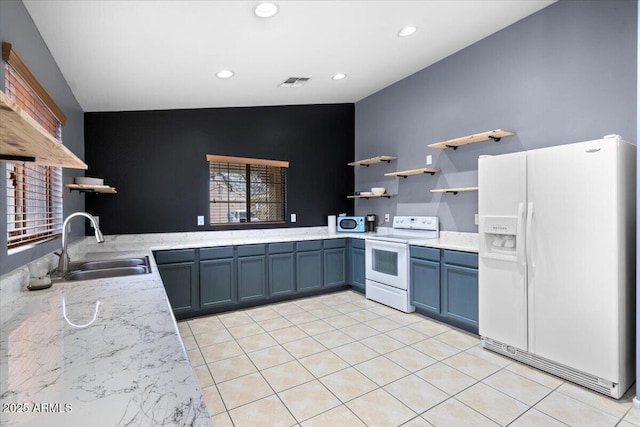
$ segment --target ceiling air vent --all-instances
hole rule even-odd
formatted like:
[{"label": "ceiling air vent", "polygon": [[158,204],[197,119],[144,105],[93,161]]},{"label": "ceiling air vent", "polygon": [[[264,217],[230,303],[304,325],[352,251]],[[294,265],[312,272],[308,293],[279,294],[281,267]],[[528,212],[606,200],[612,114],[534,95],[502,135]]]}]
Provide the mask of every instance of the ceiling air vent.
[{"label": "ceiling air vent", "polygon": [[308,77],[289,77],[283,82],[279,85],[280,87],[291,88],[298,88],[303,86],[306,82],[310,80],[310,78]]}]

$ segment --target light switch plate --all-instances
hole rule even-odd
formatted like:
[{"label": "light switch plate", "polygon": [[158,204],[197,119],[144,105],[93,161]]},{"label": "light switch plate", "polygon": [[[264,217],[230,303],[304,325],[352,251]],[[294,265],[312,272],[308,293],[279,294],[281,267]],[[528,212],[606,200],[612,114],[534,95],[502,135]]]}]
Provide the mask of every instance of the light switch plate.
[{"label": "light switch plate", "polygon": [[426,155],[426,165],[431,165],[433,163],[432,156],[433,155]]},{"label": "light switch plate", "polygon": [[478,225],[479,223],[479,217],[477,213],[476,215],[475,213],[474,218],[475,225]]},{"label": "light switch plate", "polygon": [[197,216],[197,225],[199,226],[203,226],[204,224],[204,216]]},{"label": "light switch plate", "polygon": [[291,213],[291,222],[294,223],[297,221],[297,214],[293,213],[292,215]]}]

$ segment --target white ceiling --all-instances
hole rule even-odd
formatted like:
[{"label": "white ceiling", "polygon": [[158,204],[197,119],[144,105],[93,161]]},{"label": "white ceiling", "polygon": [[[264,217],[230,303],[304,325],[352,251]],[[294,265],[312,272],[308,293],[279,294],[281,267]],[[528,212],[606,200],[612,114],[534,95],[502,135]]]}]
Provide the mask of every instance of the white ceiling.
[{"label": "white ceiling", "polygon": [[[24,0],[25,5],[68,83],[84,111],[109,111],[335,103],[356,102],[549,5],[556,0],[532,0],[322,1],[291,1],[275,0],[280,10],[276,16],[268,19],[257,18],[252,11],[258,1],[212,1]],[[302,88],[282,88],[278,85],[290,76],[312,78]],[[406,25],[418,26],[418,31],[411,36],[402,38],[396,35]],[[225,68],[233,70],[236,76],[225,80],[215,77],[216,72]],[[346,79],[336,82],[330,78],[337,72],[348,74]]]}]

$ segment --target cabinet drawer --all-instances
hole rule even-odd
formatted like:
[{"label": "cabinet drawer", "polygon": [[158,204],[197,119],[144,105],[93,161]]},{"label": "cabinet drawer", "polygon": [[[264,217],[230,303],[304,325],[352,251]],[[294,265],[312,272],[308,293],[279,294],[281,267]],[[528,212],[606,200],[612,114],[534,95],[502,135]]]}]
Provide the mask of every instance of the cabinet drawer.
[{"label": "cabinet drawer", "polygon": [[180,250],[176,250],[158,251],[154,252],[154,256],[157,264],[162,264],[175,263],[193,261],[195,260],[196,249],[182,249]]},{"label": "cabinet drawer", "polygon": [[268,245],[270,255],[271,254],[289,253],[294,251],[294,242],[285,242],[281,243],[273,243]]},{"label": "cabinet drawer", "polygon": [[344,238],[338,238],[336,239],[328,239],[324,240],[324,248],[327,249],[339,248],[343,248],[347,245]]},{"label": "cabinet drawer", "polygon": [[200,259],[203,260],[215,259],[228,258],[233,258],[234,254],[233,246],[224,246],[220,247],[217,247],[200,249]]},{"label": "cabinet drawer", "polygon": [[246,256],[252,256],[263,255],[265,254],[266,246],[265,244],[254,244],[252,245],[245,245],[237,246],[237,253],[239,257]]},{"label": "cabinet drawer", "polygon": [[436,261],[440,261],[440,250],[435,248],[422,247],[418,246],[410,246],[410,258],[416,258],[425,260]]},{"label": "cabinet drawer", "polygon": [[365,239],[351,238],[351,244],[352,248],[365,249]]},{"label": "cabinet drawer", "polygon": [[449,250],[444,250],[443,259],[446,264],[450,264],[464,266],[474,268],[478,268],[478,255],[475,253],[457,251]]},{"label": "cabinet drawer", "polygon": [[318,250],[322,249],[322,241],[320,240],[314,240],[310,241],[304,241],[296,242],[296,245],[297,251],[307,251]]}]

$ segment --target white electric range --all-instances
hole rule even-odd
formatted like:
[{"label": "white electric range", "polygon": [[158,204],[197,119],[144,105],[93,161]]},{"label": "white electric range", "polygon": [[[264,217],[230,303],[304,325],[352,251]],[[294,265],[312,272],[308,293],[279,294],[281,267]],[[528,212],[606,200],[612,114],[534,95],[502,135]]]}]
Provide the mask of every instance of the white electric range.
[{"label": "white electric range", "polygon": [[439,234],[439,222],[438,217],[415,216],[394,216],[392,231],[368,236],[365,245],[366,284],[365,293],[367,298],[408,313],[415,311],[415,307],[410,303],[409,286],[409,245],[413,242],[423,242],[428,239],[437,239]]}]

